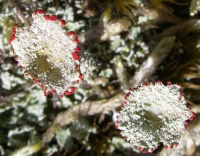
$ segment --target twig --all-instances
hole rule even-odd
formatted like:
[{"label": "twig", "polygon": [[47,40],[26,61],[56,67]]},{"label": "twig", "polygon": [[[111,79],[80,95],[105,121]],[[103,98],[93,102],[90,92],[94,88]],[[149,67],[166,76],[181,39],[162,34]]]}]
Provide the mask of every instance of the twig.
[{"label": "twig", "polygon": [[24,16],[22,12],[18,6],[16,5],[15,5],[17,9],[17,11],[22,18],[23,18],[24,22],[27,27],[30,27],[30,25],[28,21]]},{"label": "twig", "polygon": [[200,20],[196,19],[191,19],[193,20],[189,20],[185,22],[169,28],[164,30],[161,34],[158,34],[152,37],[152,39],[156,40],[160,40],[165,37],[172,36],[184,36],[188,34],[190,32],[199,32],[200,28]]},{"label": "twig", "polygon": [[80,148],[82,149],[80,149],[71,155],[72,156],[76,156],[84,149],[85,145],[84,145]]},{"label": "twig", "polygon": [[123,95],[122,93],[118,93],[118,94],[114,96],[108,100],[104,99],[105,100],[92,101],[88,101],[84,103],[77,105],[76,105],[68,110],[59,114],[55,119],[52,124],[47,130],[43,136],[43,145],[44,145],[50,142],[54,135],[55,131],[61,127],[68,125],[74,121],[80,116],[92,115],[99,114],[103,111],[106,113],[107,113],[116,108],[120,106],[122,102]]},{"label": "twig", "polygon": [[129,86],[128,83],[129,76],[126,69],[125,68],[121,59],[121,58],[116,57],[114,60],[115,64],[115,71],[117,76],[120,83],[121,89],[123,90],[128,89]]},{"label": "twig", "polygon": [[80,35],[79,36],[79,41],[84,45],[90,44],[96,42],[102,42],[107,40],[112,36],[120,33],[128,29],[128,28],[131,24],[131,23],[128,19],[122,18],[121,19],[113,20],[109,22],[105,25],[102,25],[100,24],[96,26],[88,31]]},{"label": "twig", "polygon": [[57,102],[56,104],[57,98],[56,94],[53,94],[53,108],[55,109],[57,106]]},{"label": "twig", "polygon": [[160,42],[153,52],[150,55],[146,61],[144,62],[143,63],[136,74],[135,75],[129,82],[133,87],[135,87],[141,84],[143,81],[154,73],[158,65],[167,57],[169,53],[172,49],[175,43],[175,38],[174,36],[172,37],[167,37],[160,41]]}]

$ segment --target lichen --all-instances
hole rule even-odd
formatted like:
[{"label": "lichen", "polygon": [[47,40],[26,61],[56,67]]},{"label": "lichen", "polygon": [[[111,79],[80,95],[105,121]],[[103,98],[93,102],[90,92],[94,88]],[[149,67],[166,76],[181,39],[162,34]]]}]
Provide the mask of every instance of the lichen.
[{"label": "lichen", "polygon": [[176,147],[183,131],[188,123],[188,119],[192,121],[195,116],[194,112],[191,112],[186,106],[186,102],[184,98],[182,93],[179,91],[181,87],[175,84],[175,85],[168,82],[168,86],[164,86],[160,81],[154,83],[150,82],[144,83],[141,86],[137,88],[130,89],[124,98],[122,109],[119,113],[117,117],[116,126],[117,129],[121,130],[121,134],[128,141],[133,145],[137,147],[139,151],[141,151],[145,153],[152,152],[158,147],[160,142],[164,143],[165,148],[170,147]]},{"label": "lichen", "polygon": [[30,28],[19,28],[15,25],[13,29],[13,33],[9,42],[12,46],[14,50],[14,53],[18,56],[17,60],[20,66],[24,69],[24,73],[29,77],[36,83],[44,90],[44,95],[51,93],[49,92],[58,93],[62,98],[63,94],[69,95],[73,93],[75,88],[79,82],[83,80],[79,68],[79,60],[80,58],[79,53],[81,49],[78,45],[78,39],[74,32],[71,31],[67,34],[63,28],[62,28],[65,23],[61,18],[59,21],[55,15],[43,15],[46,13],[42,10],[37,10],[33,15],[34,20]]}]

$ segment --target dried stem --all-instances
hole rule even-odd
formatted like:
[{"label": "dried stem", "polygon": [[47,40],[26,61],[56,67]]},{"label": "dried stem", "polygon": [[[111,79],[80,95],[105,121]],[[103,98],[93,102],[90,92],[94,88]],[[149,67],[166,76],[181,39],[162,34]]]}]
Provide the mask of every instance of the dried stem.
[{"label": "dried stem", "polygon": [[127,71],[124,66],[122,61],[121,58],[115,58],[114,63],[115,61],[115,71],[121,86],[121,89],[124,90],[129,88],[129,86],[127,82],[128,82],[129,75],[128,75]]},{"label": "dried stem", "polygon": [[112,36],[120,33],[128,29],[128,28],[131,24],[131,23],[128,19],[122,18],[121,19],[113,20],[109,22],[105,25],[100,24],[91,29],[84,33],[79,36],[79,40],[83,45],[87,45],[96,42],[102,42],[107,40]]},{"label": "dried stem", "polygon": [[139,69],[136,73],[135,76],[128,82],[134,87],[135,87],[141,84],[144,80],[152,75],[155,71],[158,65],[167,57],[169,53],[172,49],[175,43],[175,38],[174,36],[172,37],[167,37],[160,41],[160,42],[153,52],[150,55],[146,61],[144,62],[143,63]]},{"label": "dried stem", "polygon": [[116,108],[120,106],[122,102],[123,94],[121,93],[119,93],[107,100],[106,99],[95,101],[88,101],[75,106],[66,111],[59,114],[55,119],[52,124],[47,130],[43,136],[43,144],[50,142],[53,137],[56,130],[60,128],[58,127],[63,127],[63,126],[71,124],[73,122],[81,116],[83,116],[99,114],[102,112],[107,113]]},{"label": "dried stem", "polygon": [[160,34],[153,36],[153,39],[156,40],[160,40],[165,37],[172,36],[182,36],[182,37],[186,35],[190,32],[199,32],[200,30],[200,20],[194,19],[190,20],[189,20],[183,23],[179,24],[175,26],[173,26],[165,30]]}]

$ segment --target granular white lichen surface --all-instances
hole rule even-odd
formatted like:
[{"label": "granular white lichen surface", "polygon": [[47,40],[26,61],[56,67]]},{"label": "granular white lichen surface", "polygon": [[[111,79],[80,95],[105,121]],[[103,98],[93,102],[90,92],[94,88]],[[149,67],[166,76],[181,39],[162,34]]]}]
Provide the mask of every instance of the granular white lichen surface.
[{"label": "granular white lichen surface", "polygon": [[155,83],[150,82],[146,83],[143,83],[140,87],[131,89],[129,91],[124,98],[122,109],[118,114],[116,124],[117,129],[121,130],[121,134],[125,139],[138,148],[138,150],[144,153],[152,152],[158,147],[160,143],[163,143],[165,148],[172,148],[177,146],[183,130],[187,128],[188,122],[194,120],[195,114],[191,110],[186,107],[186,102],[183,96],[183,93],[180,92],[180,86],[169,82],[167,86],[163,85],[160,81]]},{"label": "granular white lichen surface", "polygon": [[34,20],[30,28],[19,28],[15,26],[13,30],[13,34],[11,37],[10,43],[14,49],[14,53],[18,56],[17,60],[27,76],[31,78],[35,82],[39,84],[37,85],[44,89],[45,96],[51,92],[58,93],[62,98],[63,94],[69,95],[72,94],[75,88],[80,81],[82,81],[82,74],[80,73],[79,56],[80,48],[78,45],[78,39],[74,32],[67,33],[63,28],[65,21],[61,19],[59,21],[55,15],[45,15],[45,12],[42,10],[37,10],[33,15]]}]

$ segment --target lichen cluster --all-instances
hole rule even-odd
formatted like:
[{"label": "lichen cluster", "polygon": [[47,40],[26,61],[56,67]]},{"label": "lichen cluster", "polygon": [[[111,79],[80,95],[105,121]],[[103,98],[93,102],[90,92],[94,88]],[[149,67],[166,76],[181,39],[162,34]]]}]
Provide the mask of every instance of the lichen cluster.
[{"label": "lichen cluster", "polygon": [[183,93],[180,92],[180,86],[169,82],[167,86],[165,86],[159,81],[154,84],[150,81],[142,84],[139,88],[128,89],[129,91],[124,98],[122,109],[118,114],[116,124],[117,129],[121,130],[121,134],[125,139],[138,148],[138,150],[144,153],[153,152],[159,145],[159,143],[163,143],[165,148],[172,148],[177,146],[183,130],[187,128],[188,121],[192,121],[195,116],[194,112],[190,112],[192,111],[186,107],[186,102],[183,96]]},{"label": "lichen cluster", "polygon": [[43,89],[45,96],[51,92],[58,93],[62,98],[63,94],[70,95],[73,93],[76,86],[82,79],[81,74],[79,68],[80,63],[79,62],[80,57],[79,53],[81,49],[78,45],[78,38],[75,33],[71,31],[67,34],[63,28],[66,22],[62,19],[58,20],[56,15],[45,15],[45,11],[38,9],[33,15],[34,20],[30,28],[19,28],[15,25],[13,29],[13,33],[8,43],[11,44],[17,57],[18,65],[21,66],[27,76],[29,77]]},{"label": "lichen cluster", "polygon": [[199,0],[70,0],[66,1],[50,0],[0,0],[0,143],[0,155],[5,156],[9,155],[13,156],[18,155],[22,156],[31,155],[35,156],[48,155],[55,155],[59,156],[68,155],[110,155],[114,156],[143,155],[150,152],[152,156],[175,155],[181,156],[200,155],[199,115],[200,109],[200,26],[200,5]]}]

